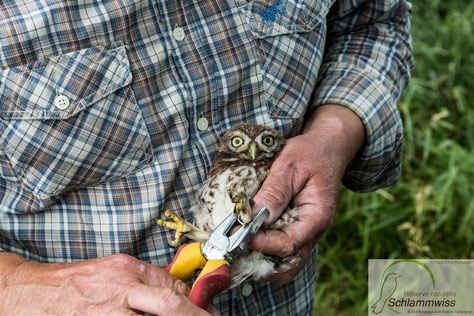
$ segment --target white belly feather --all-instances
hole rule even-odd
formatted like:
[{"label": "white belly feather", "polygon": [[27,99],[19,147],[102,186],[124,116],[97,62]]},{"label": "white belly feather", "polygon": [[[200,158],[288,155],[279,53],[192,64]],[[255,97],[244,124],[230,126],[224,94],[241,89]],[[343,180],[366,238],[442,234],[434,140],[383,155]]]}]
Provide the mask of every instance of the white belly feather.
[{"label": "white belly feather", "polygon": [[[231,168],[216,176],[207,180],[201,189],[199,196],[198,207],[194,207],[193,210],[195,217],[195,225],[207,231],[211,230],[217,226],[227,215],[233,211],[234,206],[228,194],[227,190],[230,188],[238,192],[244,192],[249,198],[253,198],[257,192],[265,176],[257,176],[256,169],[248,165],[239,167]],[[253,181],[245,181],[251,179]]]}]

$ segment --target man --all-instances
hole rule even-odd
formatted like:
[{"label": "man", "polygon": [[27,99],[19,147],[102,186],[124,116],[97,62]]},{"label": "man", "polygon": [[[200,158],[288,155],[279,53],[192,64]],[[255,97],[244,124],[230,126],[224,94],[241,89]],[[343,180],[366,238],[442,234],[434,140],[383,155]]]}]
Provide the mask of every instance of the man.
[{"label": "man", "polygon": [[161,315],[206,314],[185,298],[190,288],[160,269],[170,262],[175,252],[166,245],[171,233],[153,223],[161,210],[170,209],[189,219],[188,210],[213,161],[219,134],[242,122],[263,124],[280,129],[289,140],[255,199],[272,210],[267,223],[275,221],[289,202],[299,207],[299,219],[283,232],[261,231],[250,244],[254,249],[283,258],[298,252],[304,260],[298,268],[281,275],[273,275],[265,282],[248,282],[215,298],[214,305],[222,314],[311,314],[316,274],[316,244],[333,219],[339,183],[362,193],[395,183],[399,177],[403,127],[395,104],[408,81],[412,63],[409,29],[410,5],[404,1],[265,1],[136,1],[66,2],[3,2],[0,6],[0,234],[0,314],[54,313],[127,314],[147,312]]}]

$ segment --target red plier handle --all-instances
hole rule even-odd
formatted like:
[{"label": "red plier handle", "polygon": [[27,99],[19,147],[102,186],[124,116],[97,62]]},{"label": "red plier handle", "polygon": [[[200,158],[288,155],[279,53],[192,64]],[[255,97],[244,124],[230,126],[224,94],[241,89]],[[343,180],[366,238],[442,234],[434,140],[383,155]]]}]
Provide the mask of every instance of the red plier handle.
[{"label": "red plier handle", "polygon": [[207,260],[202,254],[200,243],[196,242],[183,245],[179,248],[173,260],[165,269],[165,270],[179,279],[185,281],[189,279],[197,270],[203,268],[193,285],[191,290],[190,297],[191,301],[205,310],[212,300],[214,296],[228,288],[231,282],[230,269],[229,263],[225,260]]}]

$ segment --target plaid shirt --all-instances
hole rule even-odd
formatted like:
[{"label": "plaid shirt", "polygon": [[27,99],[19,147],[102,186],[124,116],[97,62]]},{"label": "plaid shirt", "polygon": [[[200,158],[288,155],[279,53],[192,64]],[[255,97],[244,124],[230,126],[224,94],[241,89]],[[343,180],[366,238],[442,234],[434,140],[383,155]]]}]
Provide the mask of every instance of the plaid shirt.
[{"label": "plaid shirt", "polygon": [[[345,173],[344,184],[355,191],[368,191],[395,183],[400,175],[402,128],[396,103],[408,80],[412,65],[409,29],[410,5],[403,0],[381,1],[318,0],[152,1],[143,0],[85,1],[9,1],[0,2],[0,251],[8,251],[39,262],[69,262],[122,252],[162,267],[170,263],[175,251],[166,245],[173,233],[154,224],[153,220],[163,209],[172,209],[190,221],[188,210],[214,159],[219,135],[238,123],[248,122],[268,125],[279,129],[288,137],[297,136],[308,108],[330,103],[348,107],[360,117],[366,128],[367,138],[364,146]],[[316,276],[316,256],[315,252],[293,283],[283,286],[254,281],[252,296],[242,296],[240,287],[224,293],[213,301],[224,314],[310,314]]]}]

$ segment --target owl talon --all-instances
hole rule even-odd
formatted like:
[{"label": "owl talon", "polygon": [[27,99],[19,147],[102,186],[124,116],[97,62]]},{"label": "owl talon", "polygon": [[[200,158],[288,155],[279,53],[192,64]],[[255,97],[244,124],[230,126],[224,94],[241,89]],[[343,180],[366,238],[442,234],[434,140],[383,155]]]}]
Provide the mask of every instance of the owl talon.
[{"label": "owl talon", "polygon": [[177,248],[181,243],[183,235],[183,234],[179,232],[176,232],[175,235],[175,239],[173,241],[169,242],[168,243],[169,247],[173,248]]},{"label": "owl talon", "polygon": [[167,221],[160,219],[155,220],[158,225],[177,231],[175,233],[175,238],[169,245],[172,247],[176,247],[180,244],[184,234],[191,232],[192,226],[176,214],[168,210],[164,212],[165,217],[172,219],[174,221]]},{"label": "owl talon", "polygon": [[251,201],[248,197],[244,192],[239,192],[231,188],[230,187],[227,191],[230,198],[235,205],[233,211],[235,216],[238,216],[238,219],[241,224],[250,222],[251,218]]}]

